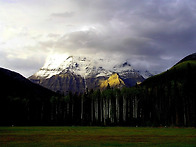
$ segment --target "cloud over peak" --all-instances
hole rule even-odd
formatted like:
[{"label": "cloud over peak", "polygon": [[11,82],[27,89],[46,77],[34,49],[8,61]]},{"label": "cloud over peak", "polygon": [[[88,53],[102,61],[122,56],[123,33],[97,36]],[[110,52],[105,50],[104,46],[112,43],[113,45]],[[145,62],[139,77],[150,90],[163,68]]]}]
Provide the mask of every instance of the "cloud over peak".
[{"label": "cloud over peak", "polygon": [[[33,2],[34,1],[1,1],[0,4],[0,54],[3,60],[1,64],[8,67],[12,64],[12,67],[17,70],[18,65],[14,66],[14,64],[9,58],[10,56],[15,57],[23,55],[27,57],[35,57],[31,59],[28,58],[29,66],[33,64],[37,65],[37,69],[33,65],[31,71],[36,71],[47,56],[51,53],[63,53],[75,55],[98,56],[120,56],[121,58],[128,59],[134,64],[143,68],[163,70],[171,66],[183,57],[195,51],[196,41],[196,2],[193,0],[148,0],[150,1],[142,0],[92,0],[77,0],[73,1],[69,0],[61,1],[46,0]],[[37,57],[42,58],[38,65],[35,61]],[[22,67],[22,61],[17,63]],[[23,73],[30,76],[30,72]],[[19,30],[23,30],[22,33],[17,33]]]}]

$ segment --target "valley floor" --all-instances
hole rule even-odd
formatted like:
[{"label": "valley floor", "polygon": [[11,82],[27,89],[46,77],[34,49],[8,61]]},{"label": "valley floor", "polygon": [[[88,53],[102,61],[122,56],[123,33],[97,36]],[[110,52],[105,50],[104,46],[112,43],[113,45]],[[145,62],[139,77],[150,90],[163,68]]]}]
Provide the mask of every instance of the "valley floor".
[{"label": "valley floor", "polygon": [[74,127],[76,126],[70,127],[39,127],[35,126],[29,127],[17,127],[0,127],[0,146],[60,146],[177,146],[187,146],[191,147],[192,146],[196,146],[196,128],[161,128],[139,127]]}]

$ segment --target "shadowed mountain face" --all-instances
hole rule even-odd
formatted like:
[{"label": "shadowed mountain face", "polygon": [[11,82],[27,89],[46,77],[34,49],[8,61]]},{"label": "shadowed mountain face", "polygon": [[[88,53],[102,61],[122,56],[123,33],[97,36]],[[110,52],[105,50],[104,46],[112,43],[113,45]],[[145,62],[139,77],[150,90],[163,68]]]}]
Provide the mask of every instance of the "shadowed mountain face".
[{"label": "shadowed mountain face", "polygon": [[56,92],[60,92],[66,94],[71,91],[75,93],[80,93],[80,92],[85,90],[85,82],[83,78],[79,75],[76,75],[70,72],[66,72],[68,73],[63,73],[55,75],[50,78],[46,79],[35,79],[31,77],[30,79],[31,81],[41,85],[51,90]]},{"label": "shadowed mountain face", "polygon": [[35,84],[30,81],[21,75],[17,73],[6,69],[0,68],[0,80],[1,82],[0,87],[1,91],[1,95],[8,96],[25,97],[44,97],[49,96],[55,93],[37,84]]},{"label": "shadowed mountain face", "polygon": [[0,125],[32,125],[41,124],[42,121],[46,123],[47,125],[48,121],[49,116],[46,112],[50,112],[50,99],[54,96],[58,96],[57,94],[52,91],[32,82],[19,74],[15,72],[6,69],[0,68],[0,82],[1,80],[0,87],[1,91],[0,98],[0,114],[1,118],[0,121]]},{"label": "shadowed mountain face", "polygon": [[[55,61],[57,59],[51,59],[53,60],[46,61],[45,65],[36,73],[29,78],[31,81],[41,85],[54,91],[58,91],[65,94],[69,91],[71,91],[74,93],[83,93],[87,87],[89,89],[104,89],[109,83],[111,87],[121,87],[125,86],[130,87],[135,85],[136,83],[144,81],[144,77],[137,72],[139,71],[134,70],[128,62],[124,62],[120,64],[112,63],[115,62],[108,59],[95,59],[83,57],[75,57],[71,56],[66,58],[59,63]],[[111,79],[114,73],[119,77],[114,79],[118,81],[113,81],[111,85]]]}]

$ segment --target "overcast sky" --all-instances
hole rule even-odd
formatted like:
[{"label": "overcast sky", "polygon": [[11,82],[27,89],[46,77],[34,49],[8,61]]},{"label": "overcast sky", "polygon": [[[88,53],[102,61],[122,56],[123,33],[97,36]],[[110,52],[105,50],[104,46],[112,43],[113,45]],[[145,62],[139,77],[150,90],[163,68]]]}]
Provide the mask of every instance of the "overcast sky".
[{"label": "overcast sky", "polygon": [[0,0],[0,67],[7,68],[18,72],[27,77],[39,70],[43,65],[47,56],[51,54],[61,54],[78,55],[107,57],[111,57],[115,59],[119,57],[125,60],[128,59],[135,68],[142,69],[162,71],[172,66],[182,58],[196,51],[196,0]]}]

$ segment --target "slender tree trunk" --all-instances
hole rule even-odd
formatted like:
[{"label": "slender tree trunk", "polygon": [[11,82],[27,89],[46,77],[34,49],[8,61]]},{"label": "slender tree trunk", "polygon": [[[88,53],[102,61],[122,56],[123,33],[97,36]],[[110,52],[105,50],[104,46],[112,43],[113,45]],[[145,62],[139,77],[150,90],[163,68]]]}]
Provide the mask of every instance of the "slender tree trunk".
[{"label": "slender tree trunk", "polygon": [[123,97],[123,120],[125,123],[126,119],[126,100],[124,96]]},{"label": "slender tree trunk", "polygon": [[84,112],[83,105],[83,98],[81,98],[81,122],[83,119],[83,110]]},{"label": "slender tree trunk", "polygon": [[42,103],[41,108],[41,121],[43,121],[43,117],[44,113],[43,115],[44,111],[43,113],[44,107]]},{"label": "slender tree trunk", "polygon": [[101,122],[101,104],[100,97],[98,97],[98,124],[102,123]]},{"label": "slender tree trunk", "polygon": [[100,122],[103,123],[103,98],[101,98],[100,101]]},{"label": "slender tree trunk", "polygon": [[104,125],[106,125],[106,99],[104,99],[103,102],[103,117]]},{"label": "slender tree trunk", "polygon": [[119,123],[119,101],[117,96],[116,99],[116,113],[117,119],[117,123]]},{"label": "slender tree trunk", "polygon": [[72,101],[72,105],[71,109],[72,107],[71,112],[71,118],[73,124],[74,112],[74,105]]},{"label": "slender tree trunk", "polygon": [[91,99],[91,123],[93,123],[94,119],[94,114],[93,109],[94,111],[94,107],[93,102],[94,104],[93,99]]},{"label": "slender tree trunk", "polygon": [[184,105],[184,126],[186,126],[186,109]]},{"label": "slender tree trunk", "polygon": [[133,118],[137,118],[138,116],[138,104],[139,100],[135,97],[134,96],[133,103]]},{"label": "slender tree trunk", "polygon": [[108,99],[108,121],[109,119],[111,123],[111,99]]}]

